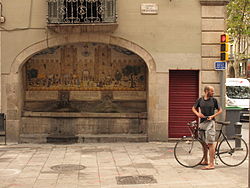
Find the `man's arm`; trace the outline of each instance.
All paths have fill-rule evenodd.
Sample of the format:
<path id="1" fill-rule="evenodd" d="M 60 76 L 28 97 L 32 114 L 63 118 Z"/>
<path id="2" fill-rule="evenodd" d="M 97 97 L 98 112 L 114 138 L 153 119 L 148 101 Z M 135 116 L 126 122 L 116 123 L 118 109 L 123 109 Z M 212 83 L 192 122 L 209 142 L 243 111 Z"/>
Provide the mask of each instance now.
<path id="1" fill-rule="evenodd" d="M 211 120 L 217 116 L 222 113 L 222 108 L 218 108 L 218 111 L 213 115 L 208 117 L 208 120 Z"/>
<path id="2" fill-rule="evenodd" d="M 205 117 L 202 113 L 198 112 L 196 108 L 193 106 L 192 109 L 193 113 L 200 118 L 205 118 Z"/>

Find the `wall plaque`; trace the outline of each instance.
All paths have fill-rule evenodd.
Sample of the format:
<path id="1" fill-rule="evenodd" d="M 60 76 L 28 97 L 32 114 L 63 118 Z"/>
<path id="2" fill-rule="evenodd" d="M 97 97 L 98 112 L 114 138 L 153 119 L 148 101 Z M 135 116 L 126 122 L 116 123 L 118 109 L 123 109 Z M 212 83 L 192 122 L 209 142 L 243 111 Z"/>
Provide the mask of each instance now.
<path id="1" fill-rule="evenodd" d="M 158 5 L 155 3 L 142 3 L 141 6 L 141 14 L 154 14 L 152 15 L 158 14 Z"/>

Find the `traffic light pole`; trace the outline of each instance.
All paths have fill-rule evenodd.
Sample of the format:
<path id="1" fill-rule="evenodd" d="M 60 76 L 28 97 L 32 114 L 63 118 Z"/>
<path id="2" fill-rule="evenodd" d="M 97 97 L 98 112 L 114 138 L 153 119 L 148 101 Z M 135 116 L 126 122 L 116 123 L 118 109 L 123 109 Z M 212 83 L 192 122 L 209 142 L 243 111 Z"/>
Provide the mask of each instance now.
<path id="1" fill-rule="evenodd" d="M 221 99 L 220 103 L 222 108 L 224 109 L 222 113 L 222 117 L 223 121 L 225 121 L 226 115 L 226 103 L 225 99 L 226 89 L 225 82 L 226 84 L 226 70 L 228 58 L 228 50 L 229 35 L 224 33 L 225 34 L 220 35 L 220 60 L 225 63 L 223 64 L 225 65 L 224 69 L 221 70 L 220 75 L 220 84 L 221 82 L 220 93 L 221 97 L 219 98 Z"/>
<path id="2" fill-rule="evenodd" d="M 220 99 L 221 99 L 220 102 L 221 106 L 223 110 L 222 114 L 221 115 L 222 119 L 220 120 L 225 121 L 226 117 L 225 99 L 226 89 L 225 90 L 226 86 L 225 87 L 226 79 L 226 70 L 221 70 L 220 73 L 220 81 L 221 85 L 220 90 L 220 96 L 221 94 Z"/>

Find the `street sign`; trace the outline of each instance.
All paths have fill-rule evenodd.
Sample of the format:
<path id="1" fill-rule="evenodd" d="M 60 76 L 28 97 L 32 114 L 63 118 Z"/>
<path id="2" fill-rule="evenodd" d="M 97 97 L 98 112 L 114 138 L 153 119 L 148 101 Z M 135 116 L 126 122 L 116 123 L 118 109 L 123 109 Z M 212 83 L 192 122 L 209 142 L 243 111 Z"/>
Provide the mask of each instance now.
<path id="1" fill-rule="evenodd" d="M 214 66 L 215 70 L 225 70 L 226 68 L 226 62 L 224 61 L 216 61 L 218 62 L 214 62 Z"/>
<path id="2" fill-rule="evenodd" d="M 158 14 L 158 5 L 155 3 L 141 3 L 141 14 Z"/>

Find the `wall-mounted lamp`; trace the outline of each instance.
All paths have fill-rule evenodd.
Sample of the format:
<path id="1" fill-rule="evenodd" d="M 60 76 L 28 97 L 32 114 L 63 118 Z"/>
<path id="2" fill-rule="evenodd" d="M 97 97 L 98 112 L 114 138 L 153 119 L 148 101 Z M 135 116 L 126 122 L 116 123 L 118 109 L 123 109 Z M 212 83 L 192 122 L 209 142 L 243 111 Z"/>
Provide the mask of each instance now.
<path id="1" fill-rule="evenodd" d="M 2 3 L 0 1 L 0 23 L 4 23 L 5 22 L 5 18 L 6 17 L 2 16 Z"/>

